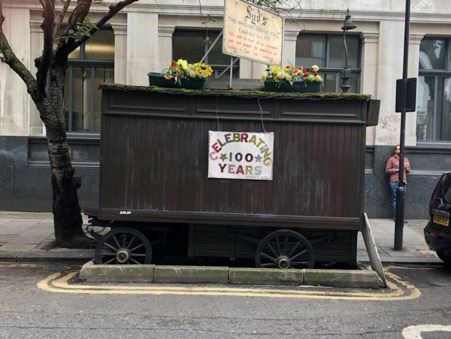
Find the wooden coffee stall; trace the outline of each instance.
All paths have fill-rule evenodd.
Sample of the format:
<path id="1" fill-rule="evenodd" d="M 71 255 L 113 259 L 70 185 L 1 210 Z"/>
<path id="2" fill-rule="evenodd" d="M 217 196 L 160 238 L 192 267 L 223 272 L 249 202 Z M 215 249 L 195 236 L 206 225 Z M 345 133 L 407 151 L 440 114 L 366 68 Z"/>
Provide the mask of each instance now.
<path id="1" fill-rule="evenodd" d="M 258 267 L 298 268 L 315 266 L 319 262 L 356 264 L 357 235 L 363 224 L 366 127 L 377 125 L 380 102 L 364 95 L 323 93 L 308 94 L 267 92 L 244 90 L 192 90 L 114 85 L 104 85 L 103 89 L 99 207 L 85 209 L 92 225 L 109 227 L 111 231 L 99 238 L 95 259 L 96 264 L 135 264 L 150 263 L 161 247 L 163 253 L 172 248 L 183 248 L 185 257 L 228 258 L 251 258 Z M 208 131 L 259 133 L 273 133 L 272 178 L 266 180 L 214 178 L 208 176 L 209 159 L 212 152 Z"/>

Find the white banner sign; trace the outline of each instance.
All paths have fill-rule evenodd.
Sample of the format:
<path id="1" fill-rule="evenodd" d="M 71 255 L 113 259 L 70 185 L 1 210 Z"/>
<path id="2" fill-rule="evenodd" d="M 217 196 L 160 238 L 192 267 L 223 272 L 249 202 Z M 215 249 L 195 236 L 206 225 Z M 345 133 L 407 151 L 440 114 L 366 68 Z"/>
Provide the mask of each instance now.
<path id="1" fill-rule="evenodd" d="M 208 167 L 208 178 L 214 178 L 239 179 L 266 180 L 272 180 L 274 133 L 232 132 L 209 131 L 209 147 L 208 154 L 209 158 Z"/>
<path id="2" fill-rule="evenodd" d="M 225 0 L 224 5 L 223 51 L 226 54 L 270 65 L 281 64 L 282 60 L 284 21 L 282 17 L 256 6 L 240 0 Z"/>

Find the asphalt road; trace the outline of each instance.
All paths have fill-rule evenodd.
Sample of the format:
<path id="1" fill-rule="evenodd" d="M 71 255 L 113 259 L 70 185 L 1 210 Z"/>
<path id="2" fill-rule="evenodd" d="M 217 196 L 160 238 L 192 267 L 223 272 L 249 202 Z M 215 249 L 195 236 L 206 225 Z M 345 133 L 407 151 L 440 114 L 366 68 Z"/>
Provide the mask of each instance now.
<path id="1" fill-rule="evenodd" d="M 402 297 L 391 297 L 391 291 L 352 290 L 342 289 L 338 290 L 303 287 L 297 297 L 239 296 L 231 296 L 220 290 L 210 295 L 185 294 L 184 286 L 179 286 L 180 294 L 165 293 L 164 285 L 158 292 L 148 293 L 143 290 L 127 290 L 126 286 L 102 286 L 109 291 L 78 284 L 62 286 L 57 289 L 42 289 L 43 283 L 38 288 L 37 283 L 55 273 L 73 271 L 80 267 L 73 266 L 36 263 L 32 264 L 0 263 L 0 338 L 357 338 L 414 338 L 420 331 L 423 338 L 451 338 L 451 271 L 439 266 L 408 266 L 386 267 L 389 271 L 397 275 L 402 283 L 412 288 Z M 357 299 L 352 296 L 358 294 L 365 297 Z M 307 295 L 313 291 L 315 296 Z"/>

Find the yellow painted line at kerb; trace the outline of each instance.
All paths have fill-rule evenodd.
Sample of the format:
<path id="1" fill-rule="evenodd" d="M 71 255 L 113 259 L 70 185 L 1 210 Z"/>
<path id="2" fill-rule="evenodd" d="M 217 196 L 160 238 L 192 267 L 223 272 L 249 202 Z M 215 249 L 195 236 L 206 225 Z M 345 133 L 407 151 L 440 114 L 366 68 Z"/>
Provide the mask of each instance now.
<path id="1" fill-rule="evenodd" d="M 133 295 L 157 295 L 212 296 L 251 297 L 274 298 L 305 299 L 322 299 L 376 301 L 389 301 L 412 300 L 417 298 L 422 294 L 416 287 L 403 280 L 391 272 L 386 272 L 387 277 L 392 281 L 388 281 L 388 288 L 389 292 L 385 293 L 377 292 L 371 293 L 351 292 L 329 291 L 308 291 L 296 289 L 283 289 L 285 290 L 262 288 L 212 287 L 194 287 L 162 285 L 100 285 L 70 284 L 69 280 L 76 276 L 78 272 L 73 272 L 66 274 L 56 273 L 39 282 L 37 285 L 40 289 L 50 292 L 58 293 L 81 294 L 110 294 Z"/>

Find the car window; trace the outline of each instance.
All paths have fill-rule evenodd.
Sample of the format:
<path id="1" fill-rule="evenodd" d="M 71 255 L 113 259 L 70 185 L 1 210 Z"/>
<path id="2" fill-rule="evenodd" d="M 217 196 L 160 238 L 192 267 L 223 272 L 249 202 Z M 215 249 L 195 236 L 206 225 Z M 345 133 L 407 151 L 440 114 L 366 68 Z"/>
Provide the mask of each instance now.
<path id="1" fill-rule="evenodd" d="M 450 173 L 448 174 L 443 176 L 442 183 L 442 187 L 441 191 L 442 191 L 443 198 L 448 204 L 451 203 L 451 175 Z"/>

